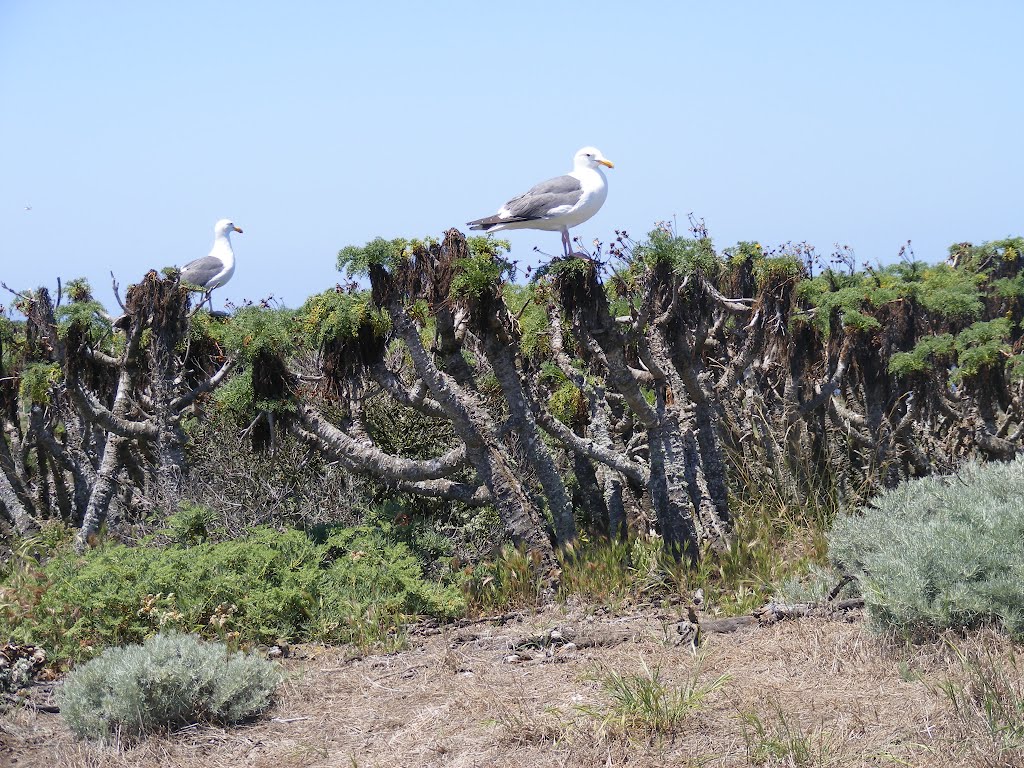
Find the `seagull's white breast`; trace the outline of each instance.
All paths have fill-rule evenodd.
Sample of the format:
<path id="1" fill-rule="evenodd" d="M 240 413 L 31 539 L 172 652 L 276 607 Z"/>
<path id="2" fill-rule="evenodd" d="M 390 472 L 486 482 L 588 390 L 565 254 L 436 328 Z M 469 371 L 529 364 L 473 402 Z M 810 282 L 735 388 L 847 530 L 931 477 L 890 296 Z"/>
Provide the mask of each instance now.
<path id="1" fill-rule="evenodd" d="M 572 208 L 567 208 L 560 220 L 563 225 L 570 228 L 586 221 L 596 214 L 606 200 L 608 191 L 606 179 L 602 171 L 598 169 L 585 168 L 573 171 L 569 174 L 580 181 L 582 188 L 582 194 L 578 202 Z"/>
<path id="2" fill-rule="evenodd" d="M 235 256 L 230 241 L 227 235 L 216 239 L 213 247 L 208 255 L 219 259 L 225 267 L 219 273 L 210 280 L 206 287 L 210 290 L 221 286 L 227 283 L 233 275 L 235 268 Z"/>
<path id="3" fill-rule="evenodd" d="M 225 266 L 223 270 L 211 280 L 207 286 L 209 290 L 219 287 L 227 283 L 233 275 L 235 267 L 233 256 L 225 261 Z"/>

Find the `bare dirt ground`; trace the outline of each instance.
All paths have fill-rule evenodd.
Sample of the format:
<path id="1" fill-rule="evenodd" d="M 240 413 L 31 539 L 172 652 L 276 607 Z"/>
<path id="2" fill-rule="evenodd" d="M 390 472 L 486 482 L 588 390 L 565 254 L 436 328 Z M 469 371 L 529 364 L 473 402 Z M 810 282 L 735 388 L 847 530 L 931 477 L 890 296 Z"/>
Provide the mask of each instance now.
<path id="1" fill-rule="evenodd" d="M 803 619 L 703 636 L 698 658 L 676 632 L 674 621 L 653 612 L 615 617 L 582 607 L 554 607 L 508 621 L 422 630 L 413 634 L 409 650 L 393 655 L 351 659 L 351 649 L 304 647 L 283 662 L 290 673 L 272 709 L 255 723 L 228 730 L 203 726 L 152 738 L 128 750 L 76 741 L 58 716 L 20 707 L 0 719 L 0 765 L 15 768 L 170 766 L 178 768 L 254 767 L 295 768 L 529 766 L 996 766 L 1024 765 L 1024 752 L 993 752 L 990 745 L 976 745 L 938 685 L 964 671 L 953 646 L 985 649 L 1007 658 L 1013 652 L 1008 641 L 987 633 L 911 648 L 877 638 L 860 620 Z M 724 683 L 683 719 L 674 733 L 656 734 L 635 722 L 624 728 L 602 683 L 611 669 L 622 675 L 658 673 L 665 684 L 682 685 L 693 679 L 698 662 L 697 683 L 727 676 Z M 509 648 L 532 636 L 549 638 L 551 629 L 562 630 L 561 644 L 512 652 Z"/>

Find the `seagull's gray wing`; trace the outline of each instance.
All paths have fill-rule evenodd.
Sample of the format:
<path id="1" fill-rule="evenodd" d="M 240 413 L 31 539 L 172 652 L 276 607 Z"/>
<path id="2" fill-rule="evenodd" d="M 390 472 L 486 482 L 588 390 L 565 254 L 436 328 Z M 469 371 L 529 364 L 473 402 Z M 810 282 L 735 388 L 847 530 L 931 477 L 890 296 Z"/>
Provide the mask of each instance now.
<path id="1" fill-rule="evenodd" d="M 224 269 L 224 263 L 219 259 L 213 256 L 207 256 L 190 262 L 182 269 L 180 275 L 181 282 L 204 287 Z"/>
<path id="2" fill-rule="evenodd" d="M 544 218 L 551 210 L 561 207 L 572 207 L 578 202 L 583 193 L 581 182 L 573 176 L 563 175 L 538 184 L 525 193 L 509 201 L 504 207 L 515 220 L 526 220 Z"/>
<path id="3" fill-rule="evenodd" d="M 497 215 L 469 222 L 470 225 L 486 226 L 501 223 L 536 220 L 546 218 L 552 210 L 562 207 L 572 207 L 579 201 L 583 193 L 581 181 L 570 175 L 562 175 L 548 180 L 536 185 L 525 193 L 507 202 L 502 209 L 509 215 Z"/>

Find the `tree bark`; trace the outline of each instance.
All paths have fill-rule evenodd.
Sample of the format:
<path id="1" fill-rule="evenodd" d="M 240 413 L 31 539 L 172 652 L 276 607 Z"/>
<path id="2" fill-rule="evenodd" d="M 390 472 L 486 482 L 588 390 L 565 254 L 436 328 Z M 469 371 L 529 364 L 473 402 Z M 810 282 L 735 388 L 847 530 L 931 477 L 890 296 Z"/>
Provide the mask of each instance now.
<path id="1" fill-rule="evenodd" d="M 472 393 L 463 391 L 455 380 L 437 368 L 422 344 L 417 327 L 402 306 L 391 276 L 381 268 L 374 266 L 369 271 L 375 301 L 389 313 L 394 332 L 405 344 L 417 373 L 430 390 L 434 399 L 451 422 L 456 433 L 466 446 L 466 455 L 479 480 L 491 493 L 496 508 L 508 534 L 515 543 L 536 554 L 544 568 L 555 570 L 556 566 L 552 544 L 542 525 L 539 511 L 524 490 L 493 429 L 493 420 L 483 404 L 477 403 Z"/>
<path id="2" fill-rule="evenodd" d="M 502 339 L 492 332 L 485 337 L 483 344 L 485 354 L 500 385 L 509 409 L 511 423 L 525 444 L 531 467 L 536 473 L 548 502 L 554 524 L 555 534 L 559 547 L 565 547 L 575 542 L 577 535 L 575 519 L 570 499 L 553 459 L 540 435 L 519 376 L 510 344 L 508 339 Z"/>

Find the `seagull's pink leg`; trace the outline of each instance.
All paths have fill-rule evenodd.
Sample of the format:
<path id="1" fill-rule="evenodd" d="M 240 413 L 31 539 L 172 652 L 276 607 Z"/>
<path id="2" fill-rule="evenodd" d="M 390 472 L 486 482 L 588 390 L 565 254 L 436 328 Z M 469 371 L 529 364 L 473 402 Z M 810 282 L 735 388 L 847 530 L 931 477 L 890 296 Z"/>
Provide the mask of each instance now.
<path id="1" fill-rule="evenodd" d="M 564 251 L 566 256 L 571 256 L 571 241 L 567 227 L 562 227 L 561 231 L 562 235 L 562 239 Z"/>

